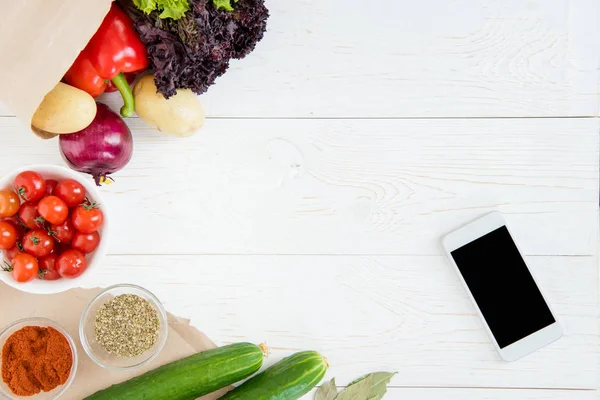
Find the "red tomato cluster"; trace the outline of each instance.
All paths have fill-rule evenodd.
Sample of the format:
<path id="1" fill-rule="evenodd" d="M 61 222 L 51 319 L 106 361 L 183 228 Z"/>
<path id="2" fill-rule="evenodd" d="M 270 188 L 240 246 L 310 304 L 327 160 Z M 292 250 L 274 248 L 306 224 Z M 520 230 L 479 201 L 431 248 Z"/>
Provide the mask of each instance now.
<path id="1" fill-rule="evenodd" d="M 27 282 L 37 278 L 48 280 L 54 280 L 62 278 L 75 278 L 82 274 L 87 266 L 85 255 L 95 251 L 101 241 L 98 229 L 102 226 L 104 217 L 98 206 L 87 199 L 84 187 L 78 181 L 67 179 L 62 181 L 46 180 L 38 173 L 33 171 L 26 171 L 18 174 L 14 181 L 14 191 L 9 189 L 0 190 L 0 250 L 4 250 L 6 262 L 2 269 L 11 272 L 14 279 L 18 282 Z"/>

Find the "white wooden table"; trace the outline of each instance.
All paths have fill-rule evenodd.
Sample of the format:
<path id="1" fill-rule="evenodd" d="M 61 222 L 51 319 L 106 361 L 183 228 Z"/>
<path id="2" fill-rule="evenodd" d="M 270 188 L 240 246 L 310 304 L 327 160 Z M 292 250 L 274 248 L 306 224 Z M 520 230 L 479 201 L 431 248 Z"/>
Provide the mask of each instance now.
<path id="1" fill-rule="evenodd" d="M 600 2 L 593 0 L 471 0 L 384 1 L 380 0 L 268 0 L 272 15 L 266 37 L 250 57 L 235 64 L 202 99 L 209 117 L 202 131 L 188 140 L 163 137 L 136 119 L 129 120 L 135 135 L 135 155 L 128 168 L 115 175 L 116 184 L 103 188 L 106 206 L 113 212 L 115 230 L 104 268 L 87 283 L 91 286 L 130 281 L 154 290 L 172 313 L 186 317 L 217 342 L 266 341 L 274 351 L 270 363 L 298 349 L 321 350 L 333 363 L 329 375 L 342 384 L 373 370 L 397 370 L 387 398 L 409 400 L 598 399 L 600 376 L 598 229 Z M 500 362 L 454 274 L 441 255 L 438 240 L 445 231 L 492 210 L 503 212 L 567 331 L 560 341 L 516 363 Z M 25 131 L 4 107 L 0 111 L 0 174 L 30 163 L 62 164 L 55 141 L 42 141 Z"/>

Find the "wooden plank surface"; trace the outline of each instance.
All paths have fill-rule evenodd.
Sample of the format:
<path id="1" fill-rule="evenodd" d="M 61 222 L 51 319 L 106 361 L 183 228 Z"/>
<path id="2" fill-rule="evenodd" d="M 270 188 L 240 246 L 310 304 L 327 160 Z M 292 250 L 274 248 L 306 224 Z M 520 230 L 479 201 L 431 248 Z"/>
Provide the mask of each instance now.
<path id="1" fill-rule="evenodd" d="M 90 286 L 134 282 L 155 291 L 170 312 L 186 317 L 220 344 L 243 340 L 265 341 L 274 349 L 269 364 L 298 349 L 320 349 L 334 365 L 328 374 L 342 385 L 373 370 L 398 370 L 386 399 L 411 400 L 564 400 L 599 399 L 600 355 L 598 241 L 599 119 L 600 109 L 600 2 L 593 0 L 503 0 L 346 1 L 266 0 L 272 13 L 266 38 L 246 60 L 233 62 L 228 73 L 201 99 L 210 118 L 201 132 L 185 141 L 163 137 L 135 118 L 128 121 L 135 135 L 135 157 L 125 170 L 115 175 L 117 183 L 102 189 L 114 228 L 106 264 L 85 285 Z M 456 277 L 439 252 L 440 235 L 491 210 L 502 211 L 567 332 L 560 341 L 513 364 L 499 361 Z M 55 140 L 43 142 L 24 130 L 0 103 L 0 174 L 33 163 L 62 164 Z M 101 98 L 118 109 L 118 94 Z"/>
<path id="2" fill-rule="evenodd" d="M 577 390 L 523 390 L 517 389 L 513 390 L 485 389 L 453 388 L 394 388 L 389 389 L 384 399 L 387 400 L 493 400 L 597 400 L 599 395 L 597 391 L 585 390 L 581 391 Z M 313 400 L 312 393 L 304 398 L 306 400 Z"/>
<path id="3" fill-rule="evenodd" d="M 574 116 L 597 115 L 599 106 L 597 92 L 600 45 L 600 3 L 595 0 L 503 0 L 396 1 L 372 0 L 266 0 L 271 12 L 267 36 L 247 59 L 232 62 L 230 69 L 202 99 L 209 115 L 236 117 L 361 117 Z M 5 108 L 0 108 L 0 115 L 13 115 Z"/>
<path id="4" fill-rule="evenodd" d="M 531 268 L 565 328 L 566 335 L 557 342 L 517 362 L 509 363 L 500 360 L 485 333 L 454 272 L 443 256 L 186 256 L 133 255 L 108 257 L 104 266 L 87 285 L 105 285 L 125 281 L 139 284 L 152 290 L 171 312 L 191 318 L 193 324 L 221 344 L 246 340 L 268 343 L 272 351 L 269 364 L 298 349 L 316 349 L 326 355 L 332 364 L 331 374 L 341 386 L 367 372 L 379 370 L 395 370 L 399 372 L 391 383 L 398 386 L 510 387 L 521 388 L 596 389 L 600 368 L 598 313 L 598 259 L 594 257 L 528 257 Z"/>
<path id="5" fill-rule="evenodd" d="M 596 255 L 598 238 L 598 156 L 598 120 L 587 118 L 575 119 L 458 119 L 400 120 L 209 120 L 201 133 L 187 140 L 169 139 L 150 130 L 139 120 L 129 121 L 135 133 L 134 158 L 127 168 L 115 175 L 116 183 L 101 190 L 112 214 L 114 231 L 110 249 L 113 254 L 388 254 L 441 254 L 437 244 L 442 233 L 494 209 L 504 213 L 526 255 Z M 31 163 L 62 164 L 56 139 L 44 142 L 29 134 L 18 134 L 15 118 L 0 118 L 0 174 Z"/>

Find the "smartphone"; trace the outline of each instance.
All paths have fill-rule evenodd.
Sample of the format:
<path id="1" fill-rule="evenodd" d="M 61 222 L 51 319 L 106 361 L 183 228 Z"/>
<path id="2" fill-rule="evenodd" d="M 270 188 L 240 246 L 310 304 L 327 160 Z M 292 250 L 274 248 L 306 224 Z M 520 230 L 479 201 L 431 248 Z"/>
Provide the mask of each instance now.
<path id="1" fill-rule="evenodd" d="M 564 332 L 562 328 L 543 295 L 511 235 L 501 214 L 494 212 L 468 224 L 445 236 L 442 241 L 443 247 L 482 319 L 488 333 L 491 337 L 500 357 L 507 361 L 514 361 L 560 338 Z"/>

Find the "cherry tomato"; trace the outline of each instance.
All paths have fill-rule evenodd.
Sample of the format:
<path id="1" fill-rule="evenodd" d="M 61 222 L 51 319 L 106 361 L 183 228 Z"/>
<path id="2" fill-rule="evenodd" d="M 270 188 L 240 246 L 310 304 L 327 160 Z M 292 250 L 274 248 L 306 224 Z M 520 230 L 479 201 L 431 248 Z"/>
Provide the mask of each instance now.
<path id="1" fill-rule="evenodd" d="M 21 248 L 19 243 L 17 242 L 14 246 L 9 249 L 4 251 L 5 257 L 7 261 L 11 262 L 16 255 L 19 254 L 23 253 L 22 248 Z"/>
<path id="2" fill-rule="evenodd" d="M 17 231 L 18 237 L 19 240 L 27 231 L 29 229 L 22 223 L 18 217 L 19 216 L 12 216 L 14 217 L 4 218 L 0 218 L 0 221 L 4 221 L 9 223 L 14 226 Z"/>
<path id="3" fill-rule="evenodd" d="M 55 189 L 58 183 L 58 181 L 53 179 L 47 179 L 46 182 L 46 195 L 54 195 L 55 193 Z"/>
<path id="4" fill-rule="evenodd" d="M 81 252 L 84 254 L 89 254 L 96 250 L 100 242 L 100 236 L 98 232 L 87 233 L 77 232 L 74 236 L 71 245 L 72 248 Z"/>
<path id="5" fill-rule="evenodd" d="M 37 208 L 39 213 L 44 219 L 52 224 L 61 224 L 67 219 L 69 211 L 67 206 L 63 200 L 56 196 L 45 196 L 39 203 Z"/>
<path id="6" fill-rule="evenodd" d="M 39 266 L 39 270 L 38 277 L 43 280 L 56 280 L 61 278 L 61 277 L 56 268 L 56 263 L 58 256 L 54 254 L 51 254 L 46 256 L 39 259 L 38 262 Z"/>
<path id="7" fill-rule="evenodd" d="M 83 186 L 78 182 L 71 179 L 60 181 L 56 187 L 55 195 L 61 199 L 66 203 L 69 208 L 72 208 L 84 202 L 85 198 L 85 190 Z"/>
<path id="8" fill-rule="evenodd" d="M 19 196 L 25 201 L 30 202 L 34 202 L 42 198 L 46 193 L 46 182 L 39 173 L 32 171 L 25 171 L 18 174 L 14 181 L 14 186 Z"/>
<path id="9" fill-rule="evenodd" d="M 56 261 L 56 268 L 61 276 L 67 278 L 75 278 L 81 275 L 85 270 L 87 266 L 86 260 L 84 254 L 77 250 L 69 249 L 71 250 L 67 250 L 60 255 Z"/>
<path id="10" fill-rule="evenodd" d="M 97 231 L 102 225 L 104 217 L 103 212 L 99 209 L 97 204 L 87 202 L 78 206 L 72 211 L 72 220 L 73 224 L 78 231 L 85 233 L 91 233 Z"/>
<path id="11" fill-rule="evenodd" d="M 66 251 L 71 249 L 71 247 L 70 243 L 62 243 L 56 242 L 53 251 L 50 253 L 58 256 L 60 255 Z"/>
<path id="12" fill-rule="evenodd" d="M 76 231 L 71 221 L 68 217 L 63 223 L 58 225 L 52 224 L 49 232 L 58 242 L 63 243 L 67 243 L 71 242 Z"/>
<path id="13" fill-rule="evenodd" d="M 44 226 L 45 221 L 39 214 L 37 210 L 38 204 L 34 203 L 24 203 L 19 210 L 18 215 L 19 220 L 29 229 L 36 229 L 40 228 Z"/>
<path id="14" fill-rule="evenodd" d="M 20 199 L 16 193 L 7 189 L 3 189 L 5 190 L 0 190 L 0 217 L 11 217 L 15 215 L 18 211 L 20 206 Z"/>
<path id="15" fill-rule="evenodd" d="M 39 267 L 36 258 L 30 255 L 25 253 L 21 253 L 16 255 L 13 259 L 11 269 L 13 278 L 18 282 L 27 282 L 32 280 L 38 275 Z"/>
<path id="16" fill-rule="evenodd" d="M 28 232 L 25 236 L 24 236 L 21 243 L 25 252 L 37 258 L 43 257 L 51 253 L 54 247 L 54 241 L 50 235 L 46 231 L 39 229 Z"/>
<path id="17" fill-rule="evenodd" d="M 0 250 L 7 250 L 14 246 L 18 239 L 18 234 L 16 228 L 10 223 L 3 220 L 0 224 Z"/>

